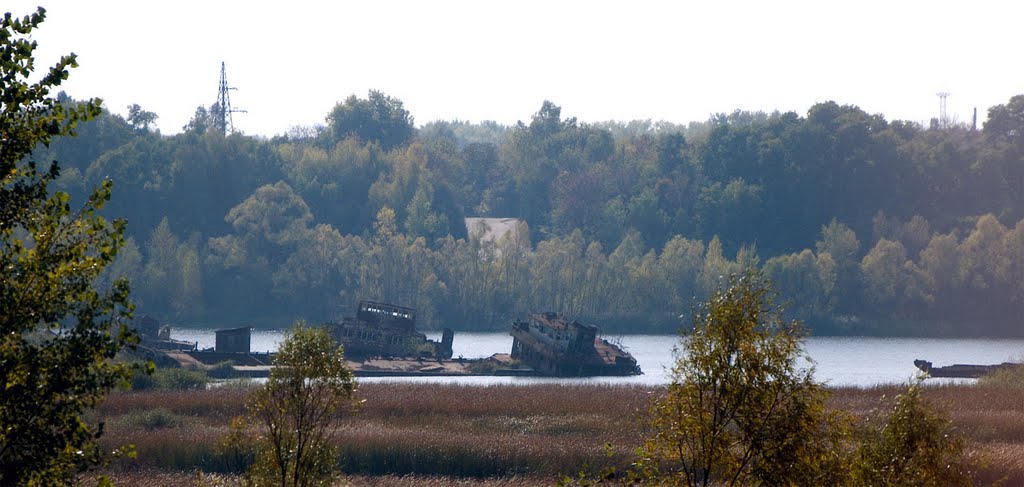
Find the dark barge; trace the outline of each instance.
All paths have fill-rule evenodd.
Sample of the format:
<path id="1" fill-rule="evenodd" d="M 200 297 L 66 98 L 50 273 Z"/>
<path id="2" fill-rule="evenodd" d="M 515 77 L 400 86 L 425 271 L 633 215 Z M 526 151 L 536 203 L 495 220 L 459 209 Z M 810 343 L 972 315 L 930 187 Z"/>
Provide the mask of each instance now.
<path id="1" fill-rule="evenodd" d="M 950 366 L 934 367 L 932 362 L 918 359 L 913 362 L 915 366 L 929 377 L 940 378 L 978 378 L 990 373 L 1000 370 L 1014 368 L 1022 365 L 1018 363 L 1005 362 L 1000 364 L 986 365 L 964 364 L 955 364 Z"/>

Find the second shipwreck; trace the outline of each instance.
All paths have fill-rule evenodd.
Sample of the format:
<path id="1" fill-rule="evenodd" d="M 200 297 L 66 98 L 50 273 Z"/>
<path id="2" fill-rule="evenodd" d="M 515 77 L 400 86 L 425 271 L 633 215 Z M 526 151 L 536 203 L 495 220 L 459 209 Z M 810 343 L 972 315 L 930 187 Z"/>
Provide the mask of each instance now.
<path id="1" fill-rule="evenodd" d="M 511 357 L 531 367 L 544 375 L 567 377 L 598 376 L 621 376 L 638 375 L 642 373 L 634 357 L 620 347 L 598 336 L 598 328 L 594 325 L 580 323 L 574 320 L 568 320 L 559 313 L 548 312 L 531 314 L 528 320 L 514 322 L 511 329 L 513 340 Z"/>

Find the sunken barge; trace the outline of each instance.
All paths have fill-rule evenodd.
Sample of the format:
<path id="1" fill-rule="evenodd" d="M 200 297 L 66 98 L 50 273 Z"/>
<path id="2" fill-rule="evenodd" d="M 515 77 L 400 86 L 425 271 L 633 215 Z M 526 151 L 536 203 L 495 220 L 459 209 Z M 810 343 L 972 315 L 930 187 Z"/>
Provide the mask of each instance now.
<path id="1" fill-rule="evenodd" d="M 598 328 L 594 325 L 581 323 L 567 319 L 559 313 L 546 312 L 531 314 L 528 320 L 513 322 L 510 332 L 513 338 L 511 358 L 529 366 L 542 375 L 565 377 L 612 376 L 623 376 L 638 375 L 642 373 L 634 357 L 620 347 L 598 336 Z"/>
<path id="2" fill-rule="evenodd" d="M 990 373 L 995 372 L 999 370 L 1020 367 L 1020 363 L 1005 362 L 1000 364 L 985 365 L 967 364 L 956 364 L 948 366 L 934 367 L 932 362 L 918 359 L 913 362 L 915 366 L 929 377 L 938 378 L 979 378 Z"/>

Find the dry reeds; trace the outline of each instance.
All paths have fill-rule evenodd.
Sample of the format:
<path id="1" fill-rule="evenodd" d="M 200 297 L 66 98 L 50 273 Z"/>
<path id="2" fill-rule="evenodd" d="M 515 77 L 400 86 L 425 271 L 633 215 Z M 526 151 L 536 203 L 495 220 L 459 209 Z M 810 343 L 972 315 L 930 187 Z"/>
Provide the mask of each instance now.
<path id="1" fill-rule="evenodd" d="M 592 470 L 628 462 L 634 449 L 649 434 L 639 420 L 660 391 L 656 388 L 581 385 L 479 386 L 376 383 L 361 385 L 357 396 L 366 401 L 358 413 L 339 418 L 338 440 L 343 467 L 352 485 L 457 485 L 512 486 L 548 483 L 561 474 L 573 474 L 586 465 Z M 104 441 L 111 446 L 134 442 L 139 453 L 136 459 L 120 464 L 115 473 L 119 485 L 164 485 L 145 481 L 170 475 L 177 479 L 194 479 L 196 470 L 226 474 L 227 481 L 240 467 L 217 445 L 227 433 L 230 419 L 244 413 L 247 389 L 226 388 L 200 391 L 143 391 L 111 395 L 98 413 L 107 425 Z M 923 395 L 952 421 L 955 431 L 965 437 L 969 453 L 984 465 L 974 474 L 977 481 L 1005 480 L 1005 485 L 1024 485 L 1024 395 L 1019 388 L 991 386 L 945 385 L 924 387 Z M 887 413 L 895 396 L 906 391 L 906 386 L 886 386 L 866 389 L 850 388 L 833 389 L 828 407 L 848 412 L 856 419 L 867 421 Z M 610 456 L 605 453 L 605 442 L 613 445 Z M 153 409 L 160 413 L 140 414 Z"/>

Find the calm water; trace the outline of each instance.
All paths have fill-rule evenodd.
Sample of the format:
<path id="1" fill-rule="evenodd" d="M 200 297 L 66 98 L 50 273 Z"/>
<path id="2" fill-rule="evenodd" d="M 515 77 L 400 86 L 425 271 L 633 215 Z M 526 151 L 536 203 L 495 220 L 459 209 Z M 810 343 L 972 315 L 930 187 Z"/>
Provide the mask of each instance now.
<path id="1" fill-rule="evenodd" d="M 867 337 L 810 337 L 806 343 L 806 352 L 816 363 L 815 375 L 818 381 L 837 386 L 868 386 L 890 383 L 905 383 L 917 373 L 912 360 L 921 359 L 932 361 L 936 367 L 958 363 L 990 364 L 1008 361 L 1021 361 L 1024 356 L 1024 339 L 871 338 Z M 573 381 L 607 384 L 662 384 L 668 382 L 669 369 L 674 361 L 673 348 L 680 341 L 676 335 L 627 335 L 607 337 L 612 341 L 621 343 L 637 360 L 644 374 L 633 377 L 611 377 L 580 379 L 552 379 L 505 377 L 409 378 L 367 379 L 361 380 L 416 381 L 449 382 L 471 385 L 520 384 Z M 496 353 L 509 353 L 513 339 L 506 333 L 479 333 L 457 332 L 453 346 L 454 357 L 483 358 Z M 215 339 L 213 329 L 173 328 L 171 338 L 198 342 L 200 348 L 213 347 Z M 252 351 L 274 351 L 283 337 L 283 331 L 254 330 L 252 338 Z M 427 334 L 430 339 L 440 340 L 440 332 Z"/>

